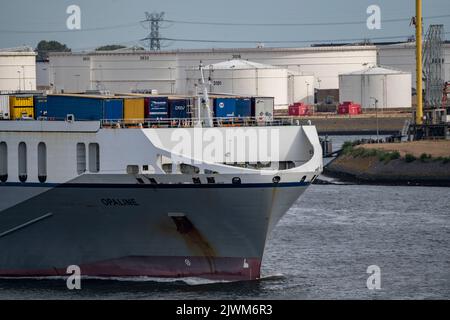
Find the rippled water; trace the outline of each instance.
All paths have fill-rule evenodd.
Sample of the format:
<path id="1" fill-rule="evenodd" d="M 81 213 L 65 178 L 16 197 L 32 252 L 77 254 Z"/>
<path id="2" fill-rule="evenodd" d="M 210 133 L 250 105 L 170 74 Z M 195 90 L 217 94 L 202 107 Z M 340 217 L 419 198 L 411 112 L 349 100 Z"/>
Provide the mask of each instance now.
<path id="1" fill-rule="evenodd" d="M 84 280 L 80 292 L 68 291 L 63 279 L 45 280 L 0 280 L 0 299 L 31 299 L 60 298 L 103 299 L 356 299 L 392 299 L 415 298 L 419 299 L 440 298 L 450 299 L 450 188 L 331 185 L 313 185 L 307 191 L 282 220 L 269 239 L 263 263 L 264 280 L 241 283 L 204 283 L 196 279 L 185 281 L 151 281 L 147 279 L 136 279 L 136 281 Z M 368 265 L 378 265 L 381 269 L 381 290 L 373 291 L 367 289 L 366 282 L 368 276 L 366 272 Z"/>

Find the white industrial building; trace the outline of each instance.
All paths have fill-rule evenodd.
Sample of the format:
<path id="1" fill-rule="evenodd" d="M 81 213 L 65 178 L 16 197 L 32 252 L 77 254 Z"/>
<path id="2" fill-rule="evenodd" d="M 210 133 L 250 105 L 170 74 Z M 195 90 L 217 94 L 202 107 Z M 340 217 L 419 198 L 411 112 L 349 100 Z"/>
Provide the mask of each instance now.
<path id="1" fill-rule="evenodd" d="M 279 109 L 285 108 L 294 102 L 300 102 L 311 103 L 314 99 L 314 76 L 310 75 L 294 74 L 285 67 L 278 67 L 249 61 L 240 59 L 231 60 L 209 65 L 204 67 L 204 74 L 209 84 L 209 89 L 212 93 L 244 95 L 249 96 L 274 97 L 275 108 Z M 198 67 L 186 70 L 186 78 L 178 81 L 177 92 L 190 95 L 196 94 L 196 86 L 199 82 L 201 75 Z"/>
<path id="2" fill-rule="evenodd" d="M 247 48 L 174 50 L 153 52 L 125 49 L 106 52 L 78 53 L 50 53 L 50 62 L 47 70 L 50 84 L 55 91 L 75 92 L 90 89 L 108 90 L 114 92 L 129 92 L 134 90 L 155 89 L 160 93 L 177 94 L 193 93 L 199 65 L 212 66 L 211 77 L 211 92 L 264 95 L 274 92 L 277 107 L 284 107 L 293 102 L 301 102 L 314 103 L 314 92 L 331 90 L 337 93 L 339 86 L 339 76 L 381 65 L 411 74 L 409 89 L 403 94 L 407 95 L 415 84 L 415 57 L 414 42 L 395 44 L 382 44 L 375 46 L 358 46 L 354 45 L 336 46 L 322 46 L 302 48 Z M 265 85 L 270 82 L 263 80 L 263 73 L 279 73 L 272 78 L 288 78 L 287 84 L 283 81 L 274 81 L 278 84 L 269 88 Z M 249 64 L 253 63 L 256 68 L 248 67 L 238 71 L 226 70 L 231 62 L 236 60 Z M 450 82 L 450 43 L 445 44 L 445 67 L 446 80 Z M 343 95 L 339 100 L 347 99 L 348 87 L 341 90 Z M 386 98 L 378 101 L 387 107 L 391 102 Z M 243 74 L 243 82 L 237 80 L 239 72 Z M 392 105 L 408 105 L 406 100 Z M 361 83 L 355 90 L 361 94 Z M 221 63 L 225 70 L 220 70 Z"/>
<path id="3" fill-rule="evenodd" d="M 314 93 L 316 89 L 338 89 L 338 74 L 359 70 L 367 66 L 377 65 L 377 57 L 376 46 L 335 46 L 331 47 L 282 48 L 209 49 L 160 51 L 156 52 L 129 50 L 122 50 L 106 52 L 80 53 L 54 53 L 50 54 L 49 78 L 54 90 L 69 92 L 83 91 L 87 89 L 97 89 L 115 92 L 127 92 L 143 89 L 155 89 L 162 93 L 186 93 L 186 82 L 190 80 L 188 73 L 200 65 L 211 65 L 236 59 L 272 66 L 272 72 L 276 69 L 291 78 L 280 90 L 277 97 L 279 107 L 284 107 L 293 102 L 304 101 L 314 103 Z M 258 88 L 258 92 L 264 92 L 262 83 Z"/>
<path id="4" fill-rule="evenodd" d="M 364 108 L 379 108 L 383 109 L 404 108 L 410 108 L 412 102 L 411 73 L 407 72 L 379 67 L 372 67 L 366 69 L 354 72 L 343 74 L 339 76 L 339 90 L 340 102 L 351 101 L 360 104 Z"/>
<path id="5" fill-rule="evenodd" d="M 25 47 L 20 48 L 2 49 L 0 51 L 0 91 L 15 91 L 36 90 L 36 54 L 31 48 Z"/>

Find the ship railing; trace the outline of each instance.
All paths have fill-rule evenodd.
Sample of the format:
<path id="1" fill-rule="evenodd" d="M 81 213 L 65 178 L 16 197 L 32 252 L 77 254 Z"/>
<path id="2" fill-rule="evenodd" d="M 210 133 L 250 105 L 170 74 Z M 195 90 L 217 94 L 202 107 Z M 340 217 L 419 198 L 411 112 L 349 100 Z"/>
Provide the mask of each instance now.
<path id="1" fill-rule="evenodd" d="M 300 120 L 287 116 L 285 117 L 276 117 L 268 119 L 267 118 L 247 117 L 232 118 L 230 117 L 225 118 L 219 117 L 210 119 L 186 118 L 167 118 L 145 119 L 101 119 L 101 128 L 190 128 L 198 126 L 200 121 L 202 127 L 207 127 L 209 123 L 212 123 L 214 127 L 236 127 L 271 126 L 288 126 L 301 125 Z"/>

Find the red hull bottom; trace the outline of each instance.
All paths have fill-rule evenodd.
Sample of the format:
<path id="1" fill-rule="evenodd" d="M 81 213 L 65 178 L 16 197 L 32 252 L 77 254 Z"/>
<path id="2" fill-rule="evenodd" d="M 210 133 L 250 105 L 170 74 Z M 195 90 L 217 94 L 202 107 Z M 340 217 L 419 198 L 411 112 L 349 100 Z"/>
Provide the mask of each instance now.
<path id="1" fill-rule="evenodd" d="M 257 258 L 250 258 L 246 259 L 242 258 L 212 257 L 125 257 L 116 259 L 80 265 L 81 272 L 81 276 L 104 277 L 149 277 L 172 278 L 182 278 L 195 277 L 215 280 L 234 281 L 257 280 L 260 276 L 261 259 Z M 66 269 L 58 268 L 51 269 L 19 270 L 0 270 L 0 277 L 39 277 L 68 276 Z"/>

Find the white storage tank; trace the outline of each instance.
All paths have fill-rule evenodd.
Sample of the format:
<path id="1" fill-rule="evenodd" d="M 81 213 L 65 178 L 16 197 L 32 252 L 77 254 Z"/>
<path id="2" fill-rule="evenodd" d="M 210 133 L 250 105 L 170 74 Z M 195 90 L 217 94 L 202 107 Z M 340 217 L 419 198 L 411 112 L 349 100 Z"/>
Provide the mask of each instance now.
<path id="1" fill-rule="evenodd" d="M 289 73 L 287 69 L 238 59 L 228 61 L 209 65 L 204 68 L 205 72 L 206 81 L 209 80 L 211 93 L 240 95 L 249 96 L 262 96 L 275 98 L 275 108 L 278 109 L 286 108 L 289 104 L 288 91 L 288 83 Z M 200 75 L 198 68 L 186 69 L 187 77 L 184 86 L 184 93 L 190 95 L 195 94 L 195 85 L 199 83 Z"/>
<path id="2" fill-rule="evenodd" d="M 397 70 L 378 67 L 373 67 L 359 71 L 339 75 L 339 84 L 340 102 L 348 101 L 352 101 L 356 103 L 361 104 L 362 108 L 375 108 L 375 99 L 378 100 L 377 107 L 386 109 L 401 108 L 411 108 L 412 98 L 411 77 L 411 73 Z"/>
<path id="3" fill-rule="evenodd" d="M 20 48 L 0 49 L 0 91 L 18 91 L 36 90 L 36 54 L 31 47 L 21 47 Z"/>
<path id="4" fill-rule="evenodd" d="M 132 92 L 137 92 L 140 90 L 144 90 L 148 91 L 155 90 L 162 94 L 175 94 L 176 70 L 176 61 L 175 54 L 170 53 L 135 51 L 128 49 L 123 49 L 110 52 L 97 52 L 90 54 L 90 87 L 93 89 L 105 89 L 115 93 Z"/>
<path id="5" fill-rule="evenodd" d="M 289 93 L 288 91 L 289 99 L 289 105 L 295 103 L 302 102 L 306 104 L 314 104 L 315 82 L 315 76 L 301 73 L 299 74 L 291 73 L 290 71 L 289 76 Z"/>

